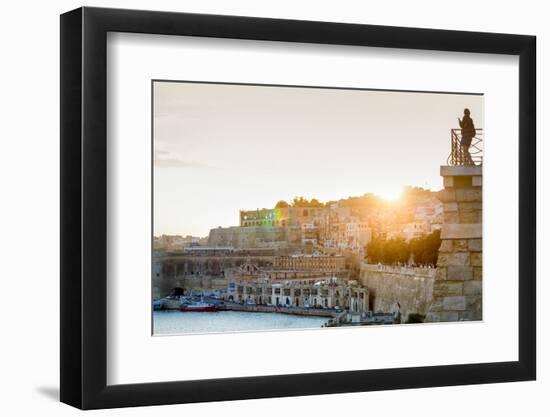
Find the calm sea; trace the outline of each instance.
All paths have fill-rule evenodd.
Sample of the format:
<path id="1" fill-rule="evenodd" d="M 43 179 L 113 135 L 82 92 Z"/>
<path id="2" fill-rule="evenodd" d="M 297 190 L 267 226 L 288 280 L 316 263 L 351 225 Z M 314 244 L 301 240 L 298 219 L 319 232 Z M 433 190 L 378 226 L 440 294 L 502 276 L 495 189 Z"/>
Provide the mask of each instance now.
<path id="1" fill-rule="evenodd" d="M 168 311 L 154 311 L 153 316 L 154 335 L 212 333 L 269 330 L 308 329 L 318 329 L 330 319 L 323 317 L 296 316 L 280 313 L 265 313 L 226 311 L 216 312 L 190 312 Z"/>

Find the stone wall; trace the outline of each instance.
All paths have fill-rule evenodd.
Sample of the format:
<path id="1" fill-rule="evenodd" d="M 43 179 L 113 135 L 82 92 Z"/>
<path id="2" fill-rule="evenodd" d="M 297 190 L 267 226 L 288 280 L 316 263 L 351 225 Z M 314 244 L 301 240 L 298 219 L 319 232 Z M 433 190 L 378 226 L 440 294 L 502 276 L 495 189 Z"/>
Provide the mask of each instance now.
<path id="1" fill-rule="evenodd" d="M 388 266 L 363 263 L 361 267 L 360 276 L 360 283 L 368 288 L 370 295 L 370 302 L 371 308 L 375 313 L 380 312 L 389 313 L 396 301 L 400 303 L 403 321 L 407 321 L 410 314 L 426 315 L 432 300 L 432 294 L 436 272 L 435 268 L 392 267 Z"/>
<path id="2" fill-rule="evenodd" d="M 208 238 L 208 245 L 213 246 L 231 246 L 235 248 L 259 248 L 263 247 L 284 248 L 301 243 L 302 233 L 301 228 L 297 226 L 288 226 L 284 227 L 278 226 L 255 226 L 245 227 L 233 226 L 230 227 L 211 229 Z"/>
<path id="3" fill-rule="evenodd" d="M 444 204 L 444 222 L 441 233 L 442 241 L 439 252 L 438 265 L 433 291 L 433 301 L 426 319 L 429 322 L 457 321 L 466 320 L 482 320 L 482 177 L 482 166 L 461 166 L 457 167 L 443 166 L 441 170 L 445 187 L 439 194 L 439 198 Z"/>
<path id="4" fill-rule="evenodd" d="M 153 298 L 163 297 L 169 294 L 173 288 L 179 287 L 187 291 L 206 289 L 226 289 L 228 284 L 226 279 L 215 276 L 188 276 L 166 277 L 159 277 L 153 276 L 152 285 Z"/>
<path id="5" fill-rule="evenodd" d="M 199 289 L 219 289 L 228 287 L 225 275 L 226 269 L 236 268 L 247 263 L 251 263 L 263 267 L 271 266 L 273 262 L 273 255 L 259 256 L 251 256 L 244 254 L 236 254 L 220 256 L 204 256 L 185 253 L 167 253 L 159 252 L 153 254 L 152 289 L 154 297 L 166 296 L 173 288 L 178 287 L 188 290 Z"/>

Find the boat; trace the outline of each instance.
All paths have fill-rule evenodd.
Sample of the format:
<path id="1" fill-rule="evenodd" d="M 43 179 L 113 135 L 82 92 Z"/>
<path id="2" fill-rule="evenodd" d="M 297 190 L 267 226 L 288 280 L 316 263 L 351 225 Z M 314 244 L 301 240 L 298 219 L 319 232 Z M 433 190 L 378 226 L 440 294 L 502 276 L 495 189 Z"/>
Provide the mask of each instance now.
<path id="1" fill-rule="evenodd" d="M 154 300 L 153 303 L 153 310 L 155 311 L 162 310 L 163 308 L 162 300 L 158 299 L 160 300 Z"/>
<path id="2" fill-rule="evenodd" d="M 203 302 L 192 302 L 194 303 L 186 304 L 182 304 L 180 307 L 180 311 L 185 312 L 213 312 L 217 311 L 216 307 L 214 304 Z"/>
<path id="3" fill-rule="evenodd" d="M 181 296 L 179 300 L 179 308 L 181 308 L 181 306 L 188 305 L 193 303 L 193 299 L 191 297 Z"/>
<path id="4" fill-rule="evenodd" d="M 162 307 L 164 309 L 172 310 L 174 309 L 178 309 L 180 305 L 180 297 L 176 296 L 168 296 L 161 299 Z"/>
<path id="5" fill-rule="evenodd" d="M 217 309 L 215 310 L 226 310 L 226 308 L 225 303 L 223 299 L 219 299 L 211 298 L 206 301 L 210 304 L 215 305 L 213 306 Z"/>

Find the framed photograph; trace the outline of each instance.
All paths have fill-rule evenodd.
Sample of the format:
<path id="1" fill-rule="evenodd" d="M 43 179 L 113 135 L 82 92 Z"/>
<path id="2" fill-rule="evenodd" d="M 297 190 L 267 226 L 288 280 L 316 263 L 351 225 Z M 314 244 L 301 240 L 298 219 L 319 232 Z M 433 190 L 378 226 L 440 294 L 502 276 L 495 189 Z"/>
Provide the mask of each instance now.
<path id="1" fill-rule="evenodd" d="M 84 7 L 61 15 L 61 402 L 87 409 L 534 380 L 536 376 L 536 244 L 535 37 L 519 35 Z"/>

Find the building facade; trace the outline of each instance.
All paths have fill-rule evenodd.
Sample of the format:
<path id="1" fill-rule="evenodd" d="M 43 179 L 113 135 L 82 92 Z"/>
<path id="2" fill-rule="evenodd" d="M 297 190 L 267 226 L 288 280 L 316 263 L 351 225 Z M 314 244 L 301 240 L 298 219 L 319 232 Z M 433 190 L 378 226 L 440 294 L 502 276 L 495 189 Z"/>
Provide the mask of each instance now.
<path id="1" fill-rule="evenodd" d="M 360 286 L 352 282 L 348 282 L 334 278 L 322 280 L 302 280 L 279 282 L 265 280 L 256 282 L 238 281 L 230 281 L 227 290 L 227 301 L 247 304 L 310 308 L 337 309 L 347 310 L 351 313 L 366 313 L 369 309 L 369 296 L 368 289 Z"/>
<path id="2" fill-rule="evenodd" d="M 273 268 L 283 270 L 310 270 L 332 272 L 338 272 L 345 269 L 345 259 L 343 256 L 335 255 L 327 255 L 313 254 L 311 255 L 299 254 L 288 256 L 275 256 L 273 259 Z"/>

